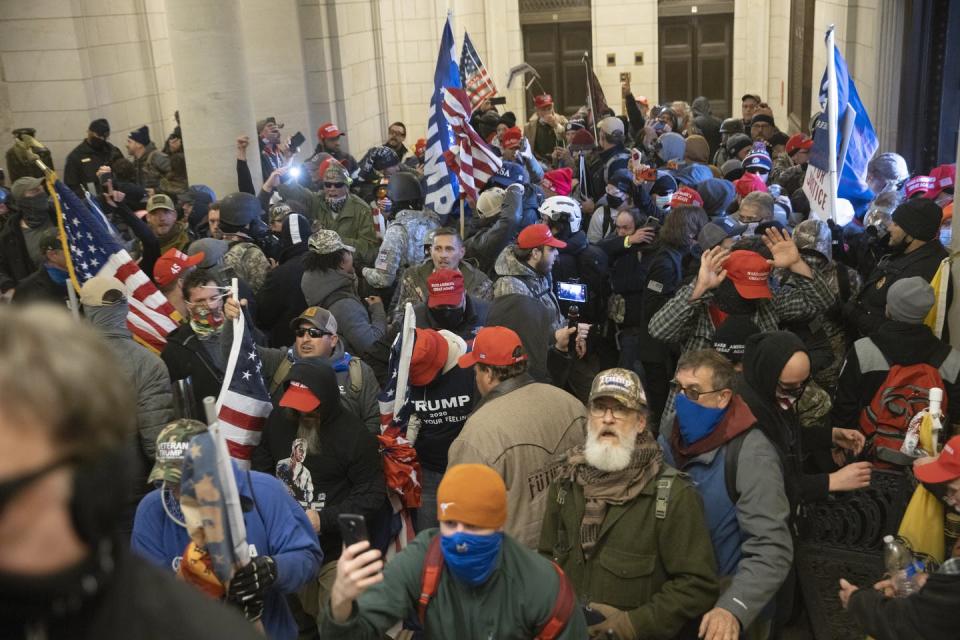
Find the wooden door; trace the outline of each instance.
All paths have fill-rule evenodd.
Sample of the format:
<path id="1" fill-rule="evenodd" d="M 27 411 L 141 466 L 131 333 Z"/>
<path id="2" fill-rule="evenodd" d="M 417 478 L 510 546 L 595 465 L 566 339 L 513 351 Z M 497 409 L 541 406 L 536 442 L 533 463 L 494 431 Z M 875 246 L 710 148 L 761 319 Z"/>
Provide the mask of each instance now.
<path id="1" fill-rule="evenodd" d="M 698 96 L 706 96 L 711 102 L 713 115 L 720 118 L 730 117 L 730 107 L 732 100 L 732 64 L 733 14 L 710 14 L 675 17 L 660 17 L 659 22 L 659 95 L 661 104 L 680 99 L 690 103 Z"/>
<path id="2" fill-rule="evenodd" d="M 556 112 L 569 116 L 586 103 L 586 73 L 582 60 L 583 52 L 591 50 L 592 36 L 589 22 L 562 22 L 549 24 L 529 24 L 523 26 L 524 60 L 535 68 L 540 74 L 540 83 L 545 91 L 553 96 Z M 539 85 L 535 82 L 526 96 L 528 113 L 535 113 L 532 95 L 540 92 Z"/>

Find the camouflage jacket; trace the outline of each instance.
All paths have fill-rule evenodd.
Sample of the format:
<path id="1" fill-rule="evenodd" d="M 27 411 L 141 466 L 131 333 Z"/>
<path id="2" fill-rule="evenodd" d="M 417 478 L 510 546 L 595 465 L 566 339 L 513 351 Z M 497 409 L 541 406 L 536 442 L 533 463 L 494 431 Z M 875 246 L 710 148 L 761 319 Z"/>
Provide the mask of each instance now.
<path id="1" fill-rule="evenodd" d="M 405 210 L 398 213 L 395 219 L 387 228 L 373 267 L 363 268 L 363 276 L 370 285 L 377 288 L 386 288 L 393 285 L 401 271 L 408 266 L 421 263 L 425 256 L 424 248 L 428 234 L 440 226 L 439 217 L 431 210 Z"/>
<path id="2" fill-rule="evenodd" d="M 432 260 L 428 259 L 421 264 L 407 269 L 401 279 L 400 284 L 394 297 L 394 305 L 391 316 L 391 322 L 402 322 L 405 306 L 408 301 L 414 305 L 427 301 L 428 291 L 427 279 L 435 269 Z M 488 301 L 493 299 L 493 284 L 487 276 L 477 268 L 465 261 L 461 261 L 459 267 L 464 279 L 464 286 L 466 293 L 474 298 Z"/>
<path id="3" fill-rule="evenodd" d="M 553 320 L 551 328 L 551 332 L 561 327 L 563 320 L 557 298 L 553 290 L 553 284 L 551 275 L 541 275 L 525 264 L 520 263 L 513 252 L 514 245 L 508 245 L 501 253 L 496 262 L 495 271 L 498 277 L 494 284 L 493 294 L 495 298 L 511 294 L 518 294 L 536 299 L 549 311 Z"/>

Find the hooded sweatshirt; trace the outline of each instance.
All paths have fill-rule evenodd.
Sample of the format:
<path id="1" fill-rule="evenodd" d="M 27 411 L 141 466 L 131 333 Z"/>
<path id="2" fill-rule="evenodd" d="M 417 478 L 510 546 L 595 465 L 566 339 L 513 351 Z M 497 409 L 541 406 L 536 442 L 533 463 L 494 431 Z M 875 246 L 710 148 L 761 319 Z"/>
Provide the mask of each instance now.
<path id="1" fill-rule="evenodd" d="M 829 483 L 828 473 L 803 474 L 802 466 L 805 456 L 815 450 L 832 448 L 832 430 L 828 427 L 823 428 L 809 427 L 801 430 L 796 405 L 788 410 L 781 409 L 776 399 L 776 391 L 780 376 L 787 362 L 798 352 L 807 353 L 805 345 L 795 334 L 785 331 L 774 331 L 755 334 L 748 339 L 743 361 L 743 383 L 738 391 L 744 398 L 757 419 L 759 427 L 775 446 L 783 462 L 786 488 L 793 513 L 801 502 L 814 502 L 827 498 Z"/>
<path id="2" fill-rule="evenodd" d="M 289 412 L 279 407 L 279 401 L 286 389 L 286 384 L 273 394 L 275 408 L 265 426 L 260 444 L 254 452 L 252 462 L 254 469 L 273 474 L 289 483 L 290 477 L 278 472 L 289 466 L 294 440 L 305 437 L 307 443 L 303 465 L 308 473 L 305 482 L 287 488 L 294 495 L 301 496 L 301 507 L 318 511 L 321 523 L 320 542 L 326 563 L 340 556 L 342 542 L 337 517 L 342 513 L 359 514 L 365 516 L 372 535 L 382 524 L 387 495 L 378 441 L 363 425 L 358 417 L 343 409 L 335 373 L 332 366 L 316 363 L 322 378 L 319 410 L 320 426 L 314 431 L 304 431 Z"/>
<path id="3" fill-rule="evenodd" d="M 307 306 L 320 306 L 331 312 L 337 321 L 339 335 L 348 342 L 345 347 L 356 353 L 365 354 L 386 332 L 386 314 L 382 304 L 376 304 L 369 307 L 369 312 L 356 293 L 356 276 L 331 269 L 327 270 L 306 271 L 301 280 L 301 287 Z"/>

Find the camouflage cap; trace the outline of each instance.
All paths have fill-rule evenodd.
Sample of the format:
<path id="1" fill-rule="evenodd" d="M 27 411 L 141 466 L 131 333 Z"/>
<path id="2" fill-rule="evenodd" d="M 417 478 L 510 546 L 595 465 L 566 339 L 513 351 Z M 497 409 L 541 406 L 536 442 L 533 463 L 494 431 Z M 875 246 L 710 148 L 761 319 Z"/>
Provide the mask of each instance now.
<path id="1" fill-rule="evenodd" d="M 148 200 L 146 209 L 148 213 L 158 209 L 176 210 L 172 199 L 166 194 L 159 193 L 152 196 Z"/>
<path id="2" fill-rule="evenodd" d="M 199 421 L 191 419 L 178 419 L 168 424 L 158 435 L 156 445 L 156 461 L 148 479 L 148 483 L 157 483 L 163 481 L 170 485 L 180 484 L 182 465 L 189 444 L 193 437 L 207 430 L 207 425 Z"/>
<path id="3" fill-rule="evenodd" d="M 810 218 L 797 225 L 794 231 L 793 238 L 796 245 L 799 250 L 810 250 L 818 252 L 826 258 L 832 258 L 832 233 L 828 224 L 821 220 Z"/>
<path id="4" fill-rule="evenodd" d="M 344 244 L 341 239 L 338 233 L 332 230 L 321 229 L 312 234 L 308 242 L 308 246 L 311 251 L 320 255 L 326 255 L 342 249 L 346 249 L 351 252 L 355 251 L 354 247 Z"/>
<path id="5" fill-rule="evenodd" d="M 592 384 L 589 396 L 589 402 L 593 402 L 596 398 L 607 397 L 615 399 L 628 409 L 639 410 L 647 407 L 646 395 L 639 377 L 635 372 L 622 368 L 614 368 L 599 372 L 596 376 Z"/>
<path id="6" fill-rule="evenodd" d="M 290 325 L 291 329 L 295 329 L 303 322 L 308 322 L 320 330 L 336 335 L 338 328 L 337 322 L 334 316 L 328 310 L 318 306 L 311 306 L 306 309 L 296 318 L 291 321 Z"/>
<path id="7" fill-rule="evenodd" d="M 324 181 L 346 183 L 348 186 L 351 182 L 349 174 L 345 167 L 338 162 L 331 162 L 323 175 Z"/>

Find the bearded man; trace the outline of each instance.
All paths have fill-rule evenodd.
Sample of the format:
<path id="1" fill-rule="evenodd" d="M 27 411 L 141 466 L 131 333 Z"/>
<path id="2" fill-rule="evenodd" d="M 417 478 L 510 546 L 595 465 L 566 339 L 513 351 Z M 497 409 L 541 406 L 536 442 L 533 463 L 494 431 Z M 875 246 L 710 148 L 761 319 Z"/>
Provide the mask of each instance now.
<path id="1" fill-rule="evenodd" d="M 590 600 L 589 637 L 642 638 L 673 638 L 696 628 L 699 617 L 713 605 L 719 593 L 716 564 L 700 497 L 694 487 L 674 469 L 664 463 L 661 449 L 646 427 L 648 405 L 641 381 L 635 372 L 619 368 L 600 372 L 593 381 L 588 403 L 588 424 L 585 444 L 569 450 L 553 471 L 554 480 L 550 488 L 539 545 L 540 553 L 552 558 L 568 576 L 580 598 Z"/>

